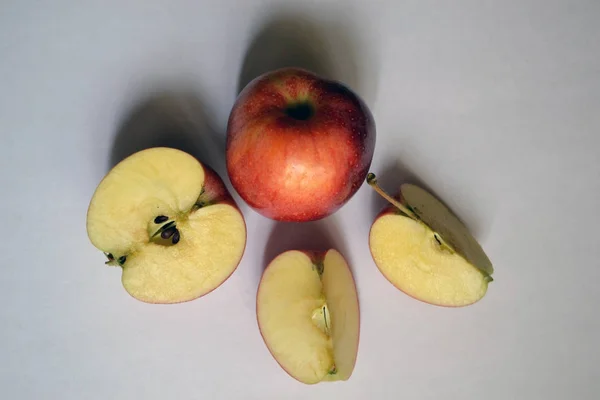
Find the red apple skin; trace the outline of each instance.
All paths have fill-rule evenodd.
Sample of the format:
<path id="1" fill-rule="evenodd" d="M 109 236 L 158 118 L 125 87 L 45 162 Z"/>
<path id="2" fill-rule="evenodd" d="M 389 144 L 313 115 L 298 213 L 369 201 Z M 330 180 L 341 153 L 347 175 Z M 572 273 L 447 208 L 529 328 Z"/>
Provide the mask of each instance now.
<path id="1" fill-rule="evenodd" d="M 237 99 L 229 118 L 227 133 L 227 169 L 233 186 L 244 200 L 261 214 L 275 220 L 293 222 L 303 222 L 321 219 L 335 212 L 352 197 L 363 183 L 371 163 L 375 145 L 375 125 L 370 110 L 359 97 L 340 83 L 324 79 L 310 72 L 295 68 L 286 68 L 262 75 L 246 86 Z M 286 113 L 287 108 L 299 103 L 309 104 L 312 108 L 312 115 L 307 119 L 296 119 Z"/>
<path id="2" fill-rule="evenodd" d="M 301 381 L 283 366 L 275 356 L 275 354 L 269 346 L 267 341 L 263 333 L 258 320 L 258 309 L 259 305 L 257 300 L 256 305 L 256 315 L 259 332 L 269 352 L 273 358 L 282 369 L 291 377 L 301 383 L 307 384 Z M 326 255 L 329 250 L 324 251 L 304 250 L 296 250 L 307 255 L 315 265 L 323 261 Z M 357 291 L 356 284 L 354 277 L 350 268 L 349 269 L 350 273 L 352 277 L 353 282 L 355 291 Z M 359 335 L 357 343 L 357 347 L 355 351 L 358 355 L 358 348 L 360 341 L 360 328 L 359 330 Z M 259 282 L 256 298 L 258 299 L 258 295 L 260 291 L 261 286 Z M 358 312 L 359 324 L 359 328 L 360 326 L 360 306 Z M 272 262 L 277 256 L 266 266 L 265 271 L 270 266 Z M 288 252 L 293 250 L 287 250 Z M 356 359 L 355 364 L 356 366 Z"/>
<path id="3" fill-rule="evenodd" d="M 202 164 L 205 174 L 205 178 L 203 189 L 202 200 L 215 204 L 219 204 L 223 203 L 228 204 L 235 208 L 239 212 L 241 212 L 235 201 L 229 192 L 223 181 L 217 173 L 211 168 L 206 165 Z"/>
<path id="4" fill-rule="evenodd" d="M 369 249 L 373 260 L 377 268 L 387 281 L 393 285 L 397 289 L 408 296 L 423 303 L 439 307 L 450 308 L 460 308 L 468 306 L 475 303 L 472 303 L 456 306 L 447 305 L 432 303 L 419 298 L 412 295 L 404 291 L 400 288 L 395 285 L 392 281 L 379 266 L 375 260 L 372 249 L 372 248 L 369 242 Z M 370 235 L 372 228 L 375 223 L 379 218 L 389 214 L 402 214 L 394 205 L 390 205 L 384 207 L 382 211 L 377 215 L 370 229 L 369 236 L 369 241 L 370 243 Z M 406 203 L 402 196 L 399 194 L 393 197 L 401 202 L 401 203 L 406 204 Z"/>

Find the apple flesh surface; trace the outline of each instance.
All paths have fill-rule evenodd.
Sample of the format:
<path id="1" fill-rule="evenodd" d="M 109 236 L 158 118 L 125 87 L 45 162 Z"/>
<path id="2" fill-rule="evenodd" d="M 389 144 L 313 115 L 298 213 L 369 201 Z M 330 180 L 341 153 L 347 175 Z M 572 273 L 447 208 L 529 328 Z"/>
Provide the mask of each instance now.
<path id="1" fill-rule="evenodd" d="M 451 307 L 458 307 L 472 304 L 483 298 L 492 279 L 493 268 L 489 259 L 461 221 L 444 205 L 432 195 L 415 185 L 406 184 L 401 186 L 400 195 L 400 202 L 414 218 L 405 214 L 393 205 L 385 209 L 376 219 L 371 228 L 369 242 L 372 255 L 377 267 L 392 284 L 413 298 L 435 305 Z"/>
<path id="2" fill-rule="evenodd" d="M 348 380 L 352 374 L 356 361 L 359 339 L 359 306 L 355 284 L 350 270 L 343 256 L 335 250 L 331 249 L 323 253 L 318 253 L 292 250 L 277 256 L 266 268 L 260 283 L 257 295 L 257 320 L 263 338 L 270 352 L 283 369 L 294 378 L 303 383 L 314 384 L 323 381 Z"/>
<path id="3" fill-rule="evenodd" d="M 280 221 L 301 222 L 320 219 L 333 213 L 349 200 L 363 183 L 372 159 L 375 143 L 375 125 L 370 111 L 360 98 L 349 89 L 338 82 L 327 80 L 307 71 L 294 68 L 286 68 L 262 75 L 248 84 L 237 99 L 229 118 L 227 133 L 227 168 L 233 186 L 248 204 L 264 216 Z"/>
<path id="4" fill-rule="evenodd" d="M 177 303 L 191 300 L 210 292 L 221 284 L 233 273 L 241 258 L 245 247 L 246 231 L 244 219 L 221 180 L 213 171 L 185 152 L 169 148 L 151 148 L 131 155 L 113 168 L 100 183 L 91 200 L 87 216 L 87 233 L 92 244 L 107 255 L 110 265 L 122 266 L 122 283 L 127 292 L 135 298 L 148 303 Z"/>

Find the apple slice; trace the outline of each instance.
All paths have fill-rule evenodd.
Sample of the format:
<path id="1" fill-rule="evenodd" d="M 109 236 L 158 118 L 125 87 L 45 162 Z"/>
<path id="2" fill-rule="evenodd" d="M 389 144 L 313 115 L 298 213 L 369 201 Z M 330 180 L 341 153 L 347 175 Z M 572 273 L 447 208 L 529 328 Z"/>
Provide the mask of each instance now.
<path id="1" fill-rule="evenodd" d="M 307 252 L 294 250 L 285 252 L 276 257 L 267 267 L 262 277 L 257 294 L 257 318 L 260 331 L 270 352 L 283 369 L 294 378 L 306 384 L 313 384 L 323 381 L 348 380 L 352 374 L 357 356 L 359 337 L 359 306 L 355 284 L 350 270 L 343 256 L 334 249 L 321 253 Z"/>
<path id="2" fill-rule="evenodd" d="M 87 216 L 87 233 L 92 244 L 107 255 L 108 264 L 122 267 L 122 283 L 127 292 L 135 298 L 148 303 L 174 303 L 192 300 L 213 290 L 225 281 L 235 270 L 245 249 L 246 229 L 243 217 L 221 180 L 214 172 L 183 151 L 167 148 L 151 148 L 131 155 L 114 167 L 100 183 L 92 197 Z"/>
<path id="3" fill-rule="evenodd" d="M 414 298 L 436 305 L 454 307 L 470 305 L 478 301 L 486 294 L 488 283 L 492 281 L 493 266 L 486 254 L 464 225 L 446 206 L 433 196 L 418 186 L 407 184 L 402 185 L 400 189 L 400 202 L 389 195 L 378 186 L 375 175 L 370 172 L 366 181 L 380 194 L 391 203 L 376 219 L 371 228 L 369 239 L 369 244 L 374 261 L 381 272 L 393 285 Z"/>

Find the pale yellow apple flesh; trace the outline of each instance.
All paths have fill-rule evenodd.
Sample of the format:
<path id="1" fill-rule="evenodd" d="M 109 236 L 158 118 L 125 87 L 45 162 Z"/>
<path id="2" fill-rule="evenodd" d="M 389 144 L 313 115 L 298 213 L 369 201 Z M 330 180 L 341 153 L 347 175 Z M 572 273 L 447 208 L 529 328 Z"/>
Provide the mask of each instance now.
<path id="1" fill-rule="evenodd" d="M 474 303 L 485 295 L 487 287 L 485 276 L 462 257 L 442 247 L 436 239 L 432 230 L 408 217 L 397 214 L 386 214 L 377 219 L 371 228 L 370 239 L 371 251 L 376 264 L 386 278 L 402 291 L 415 298 L 433 304 L 449 306 L 460 306 Z"/>
<path id="2" fill-rule="evenodd" d="M 369 242 L 373 259 L 382 273 L 393 285 L 414 298 L 436 305 L 455 307 L 470 305 L 484 297 L 493 272 L 492 264 L 481 247 L 468 231 L 464 225 L 451 211 L 432 195 L 417 186 L 405 184 L 401 186 L 399 202 L 383 192 L 394 207 L 378 217 L 371 227 Z M 369 183 L 381 193 L 373 175 Z"/>
<path id="3" fill-rule="evenodd" d="M 213 196 L 215 189 L 206 187 L 209 175 L 215 173 L 206 169 L 193 157 L 182 151 L 166 148 L 154 148 L 139 152 L 125 159 L 111 170 L 98 186 L 91 201 L 87 217 L 87 233 L 93 245 L 117 260 L 123 269 L 122 282 L 128 293 L 140 300 L 152 303 L 173 303 L 191 300 L 211 291 L 222 283 L 235 270 L 245 248 L 246 232 L 244 220 L 238 209 L 230 202 L 220 200 Z M 156 235 L 164 224 L 155 222 L 156 216 L 166 216 L 179 231 L 180 241 L 175 244 Z"/>
<path id="4" fill-rule="evenodd" d="M 340 253 L 335 250 L 330 250 L 316 260 L 303 251 L 288 251 L 278 256 L 269 264 L 262 277 L 257 296 L 257 318 L 261 333 L 268 348 L 281 367 L 297 380 L 307 384 L 313 384 L 326 380 L 347 380 L 352 374 L 356 360 L 359 337 L 359 304 L 354 281 L 348 265 Z"/>
<path id="5" fill-rule="evenodd" d="M 401 197 L 401 202 L 409 207 L 419 218 L 423 222 L 442 237 L 445 242 L 456 252 L 462 256 L 470 263 L 488 275 L 493 275 L 493 267 L 491 262 L 476 239 L 471 235 L 467 228 L 443 203 L 423 189 L 413 184 L 403 184 L 400 189 Z"/>

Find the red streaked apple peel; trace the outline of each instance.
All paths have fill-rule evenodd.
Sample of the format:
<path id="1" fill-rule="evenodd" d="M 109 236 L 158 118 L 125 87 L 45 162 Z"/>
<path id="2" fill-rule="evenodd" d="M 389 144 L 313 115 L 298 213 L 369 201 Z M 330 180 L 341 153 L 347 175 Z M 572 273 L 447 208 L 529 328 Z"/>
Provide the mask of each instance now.
<path id="1" fill-rule="evenodd" d="M 227 131 L 227 168 L 233 186 L 248 204 L 266 217 L 281 221 L 302 222 L 320 219 L 333 213 L 349 200 L 363 183 L 372 159 L 375 143 L 375 127 L 373 118 L 367 107 L 359 97 L 340 83 L 324 79 L 307 71 L 295 68 L 286 68 L 262 75 L 247 85 L 238 98 L 230 114 Z"/>
<path id="2" fill-rule="evenodd" d="M 91 200 L 87 216 L 87 233 L 92 244 L 108 256 L 107 264 L 122 266 L 122 283 L 127 292 L 135 298 L 148 303 L 177 303 L 195 299 L 213 290 L 224 282 L 235 270 L 243 254 L 246 240 L 246 229 L 243 217 L 221 180 L 216 173 L 185 152 L 169 148 L 151 148 L 133 154 L 114 167 L 99 184 Z"/>
<path id="3" fill-rule="evenodd" d="M 492 281 L 493 267 L 489 259 L 479 244 L 468 231 L 464 224 L 440 201 L 420 187 L 409 184 L 403 184 L 400 189 L 399 201 L 389 195 L 378 186 L 375 175 L 370 173 L 366 181 L 381 195 L 391 203 L 376 219 L 371 228 L 369 236 L 369 244 L 374 261 L 380 271 L 393 285 L 412 297 L 431 304 L 452 307 L 466 306 L 479 301 L 487 292 L 488 283 Z"/>
<path id="4" fill-rule="evenodd" d="M 261 279 L 257 295 L 257 320 L 261 334 L 269 350 L 275 359 L 288 374 L 302 383 L 313 384 L 323 381 L 348 380 L 352 374 L 356 361 L 359 339 L 359 308 L 357 292 L 352 274 L 343 256 L 334 249 L 320 253 L 292 250 L 280 254 L 267 267 Z"/>

